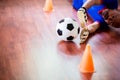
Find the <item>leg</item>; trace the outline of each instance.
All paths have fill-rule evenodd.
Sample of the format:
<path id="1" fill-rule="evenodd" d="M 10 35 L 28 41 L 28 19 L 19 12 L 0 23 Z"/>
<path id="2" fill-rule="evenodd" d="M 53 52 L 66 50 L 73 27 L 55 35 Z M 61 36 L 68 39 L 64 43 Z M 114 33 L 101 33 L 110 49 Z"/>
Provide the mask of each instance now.
<path id="1" fill-rule="evenodd" d="M 95 15 L 93 15 L 95 13 L 96 14 L 98 12 L 98 10 L 96 10 L 95 9 L 93 10 L 93 8 L 90 9 L 89 8 L 92 7 L 93 5 L 96 5 L 96 4 L 101 4 L 101 0 L 88 0 L 83 4 L 82 8 L 79 9 L 77 14 L 78 18 L 80 21 L 81 26 L 83 28 L 80 35 L 80 40 L 81 40 L 81 43 L 84 43 L 87 40 L 89 33 L 95 32 L 98 29 L 100 25 L 99 24 L 97 21 L 87 26 L 87 29 L 85 27 L 86 27 L 86 23 L 87 23 L 86 9 L 89 9 L 92 15 L 95 16 Z M 99 16 L 97 15 L 98 17 L 95 17 L 95 21 L 96 19 L 99 19 Z M 93 11 L 95 12 L 93 13 Z M 91 11 L 92 11 L 92 12 Z M 93 17 L 94 18 L 94 17 Z M 100 18 L 101 18 L 101 17 Z"/>
<path id="2" fill-rule="evenodd" d="M 88 25 L 87 27 L 90 33 L 94 33 L 100 26 L 100 23 L 96 21 L 94 22 L 93 23 Z"/>
<path id="3" fill-rule="evenodd" d="M 102 3 L 102 0 L 86 0 L 86 1 L 83 5 L 82 7 L 86 7 L 84 8 L 88 9 L 94 5 L 98 5 Z"/>
<path id="4" fill-rule="evenodd" d="M 78 18 L 80 21 L 81 27 L 85 27 L 85 25 L 87 21 L 86 10 L 95 5 L 101 4 L 102 2 L 101 1 L 103 0 L 86 0 L 83 5 L 78 11 L 77 14 Z"/>

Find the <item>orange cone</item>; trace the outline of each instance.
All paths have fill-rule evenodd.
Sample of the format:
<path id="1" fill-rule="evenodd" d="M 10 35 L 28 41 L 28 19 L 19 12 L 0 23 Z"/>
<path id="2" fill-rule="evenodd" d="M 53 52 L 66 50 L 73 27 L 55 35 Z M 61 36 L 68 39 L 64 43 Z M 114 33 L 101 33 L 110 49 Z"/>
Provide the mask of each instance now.
<path id="1" fill-rule="evenodd" d="M 45 5 L 43 9 L 45 12 L 51 12 L 53 9 L 53 5 L 52 0 L 46 0 Z"/>
<path id="2" fill-rule="evenodd" d="M 79 67 L 80 67 L 80 71 L 84 73 L 90 73 L 94 72 L 94 65 L 93 61 L 92 56 L 91 48 L 89 44 L 87 44 L 85 51 L 83 55 L 82 60 Z"/>

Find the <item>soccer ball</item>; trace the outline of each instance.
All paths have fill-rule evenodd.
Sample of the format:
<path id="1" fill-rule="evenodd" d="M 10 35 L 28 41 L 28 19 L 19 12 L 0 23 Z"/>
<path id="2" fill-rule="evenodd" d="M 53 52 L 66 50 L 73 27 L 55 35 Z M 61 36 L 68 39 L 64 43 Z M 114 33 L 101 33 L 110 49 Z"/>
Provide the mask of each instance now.
<path id="1" fill-rule="evenodd" d="M 70 18 L 65 18 L 61 20 L 57 23 L 56 30 L 58 37 L 59 37 L 63 40 L 67 41 L 71 41 L 75 39 L 78 35 L 80 31 L 80 29 L 79 25 L 74 19 Z"/>

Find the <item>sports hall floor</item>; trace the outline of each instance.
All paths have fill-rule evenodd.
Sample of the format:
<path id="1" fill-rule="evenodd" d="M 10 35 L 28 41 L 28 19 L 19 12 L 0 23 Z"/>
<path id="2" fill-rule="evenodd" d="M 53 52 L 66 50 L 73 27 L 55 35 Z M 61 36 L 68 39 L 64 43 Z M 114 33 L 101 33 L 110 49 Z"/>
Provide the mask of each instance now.
<path id="1" fill-rule="evenodd" d="M 71 5 L 72 5 L 71 0 L 53 0 L 53 3 L 54 11 L 50 13 L 47 13 L 43 12 L 43 7 L 45 3 L 45 0 L 0 0 L 0 80 L 120 80 L 120 29 L 110 28 L 109 30 L 105 31 L 99 31 L 92 35 L 86 43 L 80 45 L 80 48 L 76 43 L 72 42 L 68 42 L 60 41 L 59 40 L 56 35 L 56 31 L 55 30 L 57 22 L 61 19 L 66 17 L 70 17 L 76 19 L 77 19 L 76 15 L 76 11 L 73 9 Z M 84 74 L 80 72 L 78 67 L 82 57 L 86 44 L 90 44 L 92 49 L 92 53 L 94 62 L 95 69 L 95 73 Z"/>

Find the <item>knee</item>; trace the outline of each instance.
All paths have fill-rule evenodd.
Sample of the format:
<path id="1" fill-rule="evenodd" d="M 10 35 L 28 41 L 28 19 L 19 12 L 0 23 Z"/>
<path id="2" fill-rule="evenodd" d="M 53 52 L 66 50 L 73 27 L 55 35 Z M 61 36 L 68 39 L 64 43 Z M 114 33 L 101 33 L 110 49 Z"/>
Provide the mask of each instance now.
<path id="1" fill-rule="evenodd" d="M 85 0 L 88 2 L 92 4 L 96 4 L 96 1 L 98 0 Z"/>
<path id="2" fill-rule="evenodd" d="M 95 5 L 97 5 L 102 4 L 102 0 L 86 0 L 88 1 Z"/>

